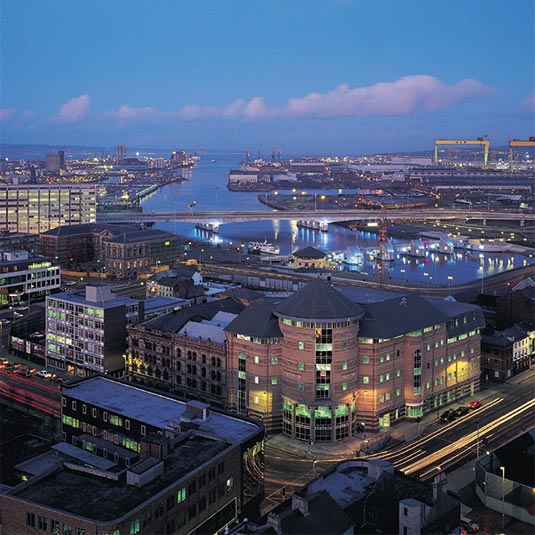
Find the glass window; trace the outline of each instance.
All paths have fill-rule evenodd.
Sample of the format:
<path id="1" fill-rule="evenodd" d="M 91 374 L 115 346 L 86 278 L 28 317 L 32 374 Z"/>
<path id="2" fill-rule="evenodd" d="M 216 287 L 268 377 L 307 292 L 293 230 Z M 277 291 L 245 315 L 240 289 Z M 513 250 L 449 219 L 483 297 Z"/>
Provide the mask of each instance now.
<path id="1" fill-rule="evenodd" d="M 363 384 L 369 384 L 369 376 L 363 376 Z"/>

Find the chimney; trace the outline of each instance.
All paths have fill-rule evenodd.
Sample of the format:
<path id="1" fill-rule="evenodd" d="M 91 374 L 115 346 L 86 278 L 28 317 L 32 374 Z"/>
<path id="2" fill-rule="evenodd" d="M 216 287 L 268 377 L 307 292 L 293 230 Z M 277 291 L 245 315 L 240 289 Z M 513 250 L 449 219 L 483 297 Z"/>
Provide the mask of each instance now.
<path id="1" fill-rule="evenodd" d="M 301 491 L 298 491 L 292 495 L 292 510 L 298 510 L 305 516 L 309 515 L 308 503 L 308 499 L 306 493 Z"/>

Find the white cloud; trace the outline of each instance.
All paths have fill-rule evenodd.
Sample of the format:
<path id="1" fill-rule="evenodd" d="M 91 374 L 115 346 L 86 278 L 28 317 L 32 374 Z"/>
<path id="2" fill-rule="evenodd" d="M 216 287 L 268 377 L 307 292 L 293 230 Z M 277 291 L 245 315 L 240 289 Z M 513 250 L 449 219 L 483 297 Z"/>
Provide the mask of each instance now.
<path id="1" fill-rule="evenodd" d="M 129 119 L 137 118 L 142 116 L 153 115 L 158 113 L 154 108 L 149 106 L 143 107 L 132 107 L 124 103 L 118 110 L 114 112 L 110 112 L 110 115 L 122 120 Z"/>
<path id="2" fill-rule="evenodd" d="M 83 94 L 66 102 L 60 107 L 59 116 L 59 121 L 70 122 L 75 122 L 85 117 L 88 113 L 91 102 L 90 96 L 87 94 Z"/>
<path id="3" fill-rule="evenodd" d="M 152 107 L 134 107 L 124 104 L 118 110 L 104 114 L 120 120 L 128 120 L 140 118 L 175 120 L 201 120 L 223 118 L 253 120 L 271 118 L 321 118 L 387 116 L 404 116 L 419 113 L 432 113 L 464 101 L 489 93 L 490 89 L 477 80 L 465 79 L 452 85 L 447 85 L 435 77 L 427 75 L 404 76 L 393 82 L 381 82 L 373 85 L 353 88 L 346 84 L 342 84 L 332 91 L 325 93 L 312 92 L 305 96 L 290 98 L 284 108 L 268 107 L 263 97 L 258 96 L 248 99 L 240 98 L 223 107 L 187 105 L 176 111 L 162 112 Z"/>
<path id="4" fill-rule="evenodd" d="M 351 88 L 345 84 L 326 94 L 313 93 L 301 98 L 291 98 L 284 112 L 285 115 L 293 117 L 338 117 L 388 115 L 401 116 L 421 112 L 434 112 L 459 102 L 488 93 L 488 88 L 476 80 L 467 79 L 450 86 L 446 85 L 436 78 L 426 75 L 405 76 L 394 82 L 382 82 L 370 86 Z"/>

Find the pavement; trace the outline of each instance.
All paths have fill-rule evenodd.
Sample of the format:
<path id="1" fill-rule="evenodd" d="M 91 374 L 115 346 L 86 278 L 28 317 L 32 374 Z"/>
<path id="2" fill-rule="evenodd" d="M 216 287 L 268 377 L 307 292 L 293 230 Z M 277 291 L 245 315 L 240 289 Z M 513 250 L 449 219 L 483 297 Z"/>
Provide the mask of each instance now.
<path id="1" fill-rule="evenodd" d="M 297 441 L 283 434 L 271 435 L 265 440 L 270 448 L 290 453 L 303 458 L 318 460 L 326 460 L 355 458 L 358 452 L 376 441 L 384 440 L 390 447 L 396 444 L 411 441 L 427 434 L 436 429 L 439 413 L 442 411 L 438 409 L 424 416 L 419 423 L 406 420 L 400 422 L 389 429 L 379 433 L 362 433 L 358 436 L 335 442 L 322 442 L 311 444 L 305 441 Z M 483 400 L 496 396 L 499 392 L 491 387 L 477 393 L 473 398 Z M 441 409 L 453 408 L 469 402 L 463 399 L 464 403 L 457 403 Z M 520 382 L 523 373 L 509 381 L 510 384 L 515 378 Z M 529 370 L 535 377 L 535 369 Z"/>

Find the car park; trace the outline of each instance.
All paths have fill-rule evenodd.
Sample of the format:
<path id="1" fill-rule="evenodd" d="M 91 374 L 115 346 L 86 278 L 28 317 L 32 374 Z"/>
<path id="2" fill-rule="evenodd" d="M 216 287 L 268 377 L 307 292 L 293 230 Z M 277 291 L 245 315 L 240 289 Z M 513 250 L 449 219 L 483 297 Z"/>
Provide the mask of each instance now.
<path id="1" fill-rule="evenodd" d="M 481 407 L 481 401 L 476 399 L 476 400 L 471 401 L 469 404 L 469 408 L 472 409 L 476 409 Z"/>
<path id="2" fill-rule="evenodd" d="M 454 411 L 450 410 L 445 410 L 440 416 L 440 420 L 443 422 L 450 422 L 454 420 L 455 418 L 455 416 Z"/>
<path id="3" fill-rule="evenodd" d="M 466 406 L 459 406 L 454 412 L 456 417 L 461 417 L 469 413 L 469 408 Z"/>

